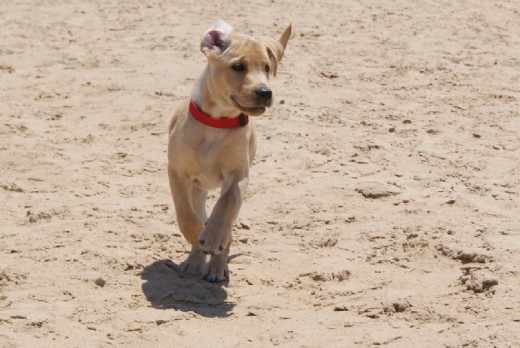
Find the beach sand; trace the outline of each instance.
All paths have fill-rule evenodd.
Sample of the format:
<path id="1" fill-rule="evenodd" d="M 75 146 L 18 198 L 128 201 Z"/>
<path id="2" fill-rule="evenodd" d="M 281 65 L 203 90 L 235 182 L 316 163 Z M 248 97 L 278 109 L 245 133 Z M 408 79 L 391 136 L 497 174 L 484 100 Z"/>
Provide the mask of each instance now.
<path id="1" fill-rule="evenodd" d="M 352 347 L 384 346 L 393 347 L 511 347 L 520 343 L 520 4 L 516 0 L 484 1 L 296 1 L 292 0 L 250 1 L 12 1 L 0 2 L 0 347 Z M 199 49 L 201 34 L 216 20 L 225 19 L 241 33 L 278 36 L 290 21 L 294 31 L 272 86 L 277 101 L 265 115 L 254 119 L 259 135 L 258 153 L 250 174 L 249 191 L 236 223 L 230 260 L 231 280 L 228 285 L 214 285 L 175 271 L 190 249 L 177 227 L 166 171 L 168 122 L 178 102 L 188 96 L 206 61 Z M 207 207 L 214 203 L 218 192 L 212 193 Z"/>

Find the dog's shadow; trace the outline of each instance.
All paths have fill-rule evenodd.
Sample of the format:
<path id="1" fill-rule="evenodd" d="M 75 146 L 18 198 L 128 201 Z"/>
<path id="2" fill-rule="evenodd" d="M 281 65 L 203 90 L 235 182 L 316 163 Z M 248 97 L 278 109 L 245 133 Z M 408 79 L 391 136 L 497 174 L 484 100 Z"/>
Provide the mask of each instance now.
<path id="1" fill-rule="evenodd" d="M 235 304 L 226 302 L 228 294 L 222 285 L 209 283 L 203 280 L 198 277 L 186 275 L 177 271 L 178 266 L 170 260 L 159 260 L 145 267 L 142 274 L 142 279 L 145 280 L 142 286 L 143 293 L 154 308 L 163 309 L 173 309 L 183 311 L 192 311 L 200 315 L 207 317 L 225 317 L 230 315 Z"/>

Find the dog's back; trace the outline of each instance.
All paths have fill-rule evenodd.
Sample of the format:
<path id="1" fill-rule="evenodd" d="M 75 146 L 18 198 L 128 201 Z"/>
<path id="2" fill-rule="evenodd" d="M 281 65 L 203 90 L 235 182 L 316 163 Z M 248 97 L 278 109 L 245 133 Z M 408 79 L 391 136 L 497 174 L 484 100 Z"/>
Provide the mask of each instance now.
<path id="1" fill-rule="evenodd" d="M 178 106 L 172 117 L 170 121 L 168 134 L 171 135 L 172 131 L 174 128 L 178 120 L 182 115 L 186 115 L 188 110 L 189 100 L 184 100 L 181 105 Z"/>

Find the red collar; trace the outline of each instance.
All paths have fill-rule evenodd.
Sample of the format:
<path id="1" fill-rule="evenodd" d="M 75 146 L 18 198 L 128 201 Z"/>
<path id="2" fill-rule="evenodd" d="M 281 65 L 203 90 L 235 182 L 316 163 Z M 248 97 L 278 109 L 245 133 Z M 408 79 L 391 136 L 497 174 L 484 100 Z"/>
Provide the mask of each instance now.
<path id="1" fill-rule="evenodd" d="M 191 114 L 195 119 L 204 124 L 211 127 L 223 129 L 243 127 L 248 124 L 248 115 L 242 113 L 237 116 L 229 118 L 215 118 L 205 113 L 197 106 L 193 100 L 190 100 L 189 110 Z"/>

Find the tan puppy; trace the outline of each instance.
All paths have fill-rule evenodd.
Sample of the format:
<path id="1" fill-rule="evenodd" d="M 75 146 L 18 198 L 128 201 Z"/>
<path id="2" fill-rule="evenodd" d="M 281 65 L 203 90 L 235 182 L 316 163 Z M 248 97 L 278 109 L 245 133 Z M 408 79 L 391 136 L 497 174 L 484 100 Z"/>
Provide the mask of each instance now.
<path id="1" fill-rule="evenodd" d="M 272 91 L 268 88 L 269 75 L 275 75 L 291 33 L 291 25 L 287 27 L 279 40 L 267 37 L 255 38 L 235 32 L 226 22 L 219 21 L 203 34 L 200 50 L 206 55 L 208 64 L 195 84 L 190 101 L 184 102 L 174 114 L 169 129 L 168 162 L 168 173 L 179 229 L 192 246 L 189 256 L 179 267 L 180 271 L 198 272 L 209 282 L 220 282 L 229 280 L 227 260 L 232 239 L 232 227 L 238 215 L 247 185 L 250 166 L 256 152 L 256 140 L 254 124 L 249 121 L 248 115 L 260 116 L 272 105 Z M 221 188 L 220 196 L 208 219 L 205 204 L 208 190 Z M 206 265 L 206 254 L 212 257 Z"/>

